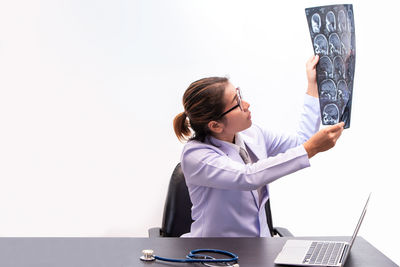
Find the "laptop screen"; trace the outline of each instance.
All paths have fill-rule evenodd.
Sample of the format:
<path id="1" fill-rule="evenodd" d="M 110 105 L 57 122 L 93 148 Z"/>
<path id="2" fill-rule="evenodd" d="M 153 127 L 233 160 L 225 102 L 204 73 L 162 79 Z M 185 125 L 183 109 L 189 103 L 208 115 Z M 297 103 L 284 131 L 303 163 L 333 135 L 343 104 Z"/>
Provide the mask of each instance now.
<path id="1" fill-rule="evenodd" d="M 349 243 L 349 247 L 345 256 L 347 259 L 347 256 L 349 253 L 352 247 L 359 230 L 363 220 L 366 213 L 368 204 L 371 194 L 372 193 L 370 193 L 367 200 L 361 215 L 359 220 L 352 237 Z"/>

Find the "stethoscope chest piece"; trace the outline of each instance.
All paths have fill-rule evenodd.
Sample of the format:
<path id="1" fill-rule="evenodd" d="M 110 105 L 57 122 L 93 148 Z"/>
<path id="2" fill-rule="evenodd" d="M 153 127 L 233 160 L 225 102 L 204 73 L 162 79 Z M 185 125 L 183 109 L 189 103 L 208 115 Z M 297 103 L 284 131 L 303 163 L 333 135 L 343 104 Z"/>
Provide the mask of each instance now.
<path id="1" fill-rule="evenodd" d="M 155 261 L 154 252 L 153 250 L 149 249 L 144 249 L 146 250 L 142 250 L 143 255 L 140 258 L 140 260 L 145 261 Z"/>

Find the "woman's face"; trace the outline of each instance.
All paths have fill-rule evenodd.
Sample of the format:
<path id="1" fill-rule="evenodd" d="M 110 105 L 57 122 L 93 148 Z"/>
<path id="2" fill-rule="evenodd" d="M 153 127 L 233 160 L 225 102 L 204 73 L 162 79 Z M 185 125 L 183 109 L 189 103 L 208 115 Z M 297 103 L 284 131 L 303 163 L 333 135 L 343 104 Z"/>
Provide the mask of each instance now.
<path id="1" fill-rule="evenodd" d="M 251 117 L 251 113 L 249 109 L 250 104 L 242 99 L 242 104 L 241 104 L 243 111 L 239 106 L 231 111 L 224 115 L 225 120 L 223 122 L 224 128 L 223 133 L 229 136 L 234 136 L 238 132 L 242 131 L 248 128 L 252 125 Z M 224 112 L 239 104 L 238 103 L 237 98 L 238 98 L 237 91 L 235 87 L 229 82 L 225 88 L 224 98 L 225 106 Z"/>

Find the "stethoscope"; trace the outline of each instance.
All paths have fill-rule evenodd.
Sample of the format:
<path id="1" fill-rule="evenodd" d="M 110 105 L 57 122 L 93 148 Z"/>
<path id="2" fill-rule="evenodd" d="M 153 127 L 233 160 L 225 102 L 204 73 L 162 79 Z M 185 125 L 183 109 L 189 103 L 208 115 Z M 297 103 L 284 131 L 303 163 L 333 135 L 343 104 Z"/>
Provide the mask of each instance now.
<path id="1" fill-rule="evenodd" d="M 237 263 L 238 259 L 237 255 L 231 252 L 217 249 L 201 249 L 191 250 L 185 259 L 179 259 L 167 258 L 154 255 L 154 251 L 150 249 L 142 250 L 143 256 L 140 257 L 140 260 L 145 261 L 153 261 L 157 260 L 169 262 L 190 263 L 202 263 L 207 266 L 216 266 L 209 263 L 224 263 L 228 266 L 240 267 Z M 201 253 L 214 253 L 222 255 L 228 256 L 231 258 L 217 259 L 209 255 L 203 254 Z M 233 263 L 232 265 L 228 263 Z"/>

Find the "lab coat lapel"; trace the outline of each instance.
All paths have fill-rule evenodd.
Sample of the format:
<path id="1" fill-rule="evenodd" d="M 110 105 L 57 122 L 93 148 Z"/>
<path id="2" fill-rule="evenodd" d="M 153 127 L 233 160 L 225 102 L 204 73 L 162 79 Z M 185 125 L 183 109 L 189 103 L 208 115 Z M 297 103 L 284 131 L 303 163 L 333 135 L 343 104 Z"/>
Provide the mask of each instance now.
<path id="1" fill-rule="evenodd" d="M 247 150 L 249 154 L 253 154 L 253 157 L 256 157 L 256 159 L 252 158 L 253 163 L 254 162 L 257 162 L 260 158 L 264 158 L 260 155 L 262 155 L 263 148 L 258 146 L 254 144 L 249 143 L 245 141 L 246 150 Z M 263 191 L 263 195 L 261 200 L 259 203 L 259 195 L 257 190 L 253 190 L 252 193 L 258 208 L 259 208 L 264 205 L 267 200 L 269 196 L 268 183 L 265 187 L 265 191 Z"/>
<path id="2" fill-rule="evenodd" d="M 250 148 L 245 141 L 245 146 L 246 150 L 248 153 L 250 157 L 252 162 L 257 162 L 258 158 L 258 156 L 254 153 L 253 149 Z M 257 207 L 257 209 L 260 209 L 260 204 L 261 204 L 259 200 L 259 195 L 257 189 L 256 190 L 252 190 L 251 193 L 252 193 L 255 204 Z M 253 154 L 254 156 L 250 155 Z M 254 157 L 255 155 L 256 159 Z"/>
<path id="3" fill-rule="evenodd" d="M 226 143 L 219 140 L 211 136 L 209 136 L 209 138 L 208 143 L 213 144 L 213 145 L 218 147 L 218 149 L 219 149 L 230 158 L 238 162 L 243 163 L 243 159 L 240 156 L 237 150 L 236 150 L 231 146 L 226 144 Z M 258 210 L 260 206 L 259 203 L 259 196 L 257 190 L 253 190 L 249 192 L 252 194 L 254 202 L 257 208 Z M 248 148 L 246 145 L 246 149 Z"/>
<path id="4" fill-rule="evenodd" d="M 260 158 L 264 158 L 267 156 L 263 155 L 263 147 L 250 143 L 245 141 L 245 145 L 248 152 L 249 152 L 249 149 L 257 159 L 258 161 Z"/>

